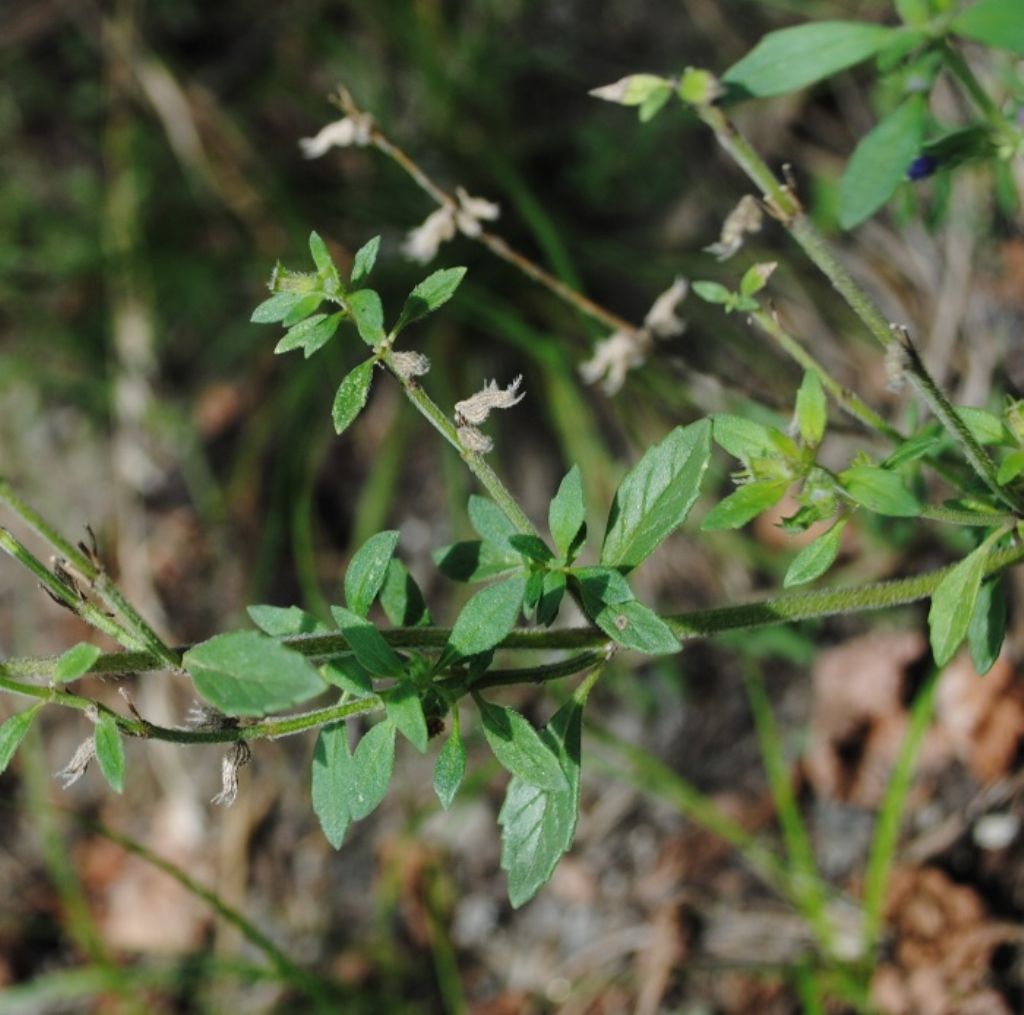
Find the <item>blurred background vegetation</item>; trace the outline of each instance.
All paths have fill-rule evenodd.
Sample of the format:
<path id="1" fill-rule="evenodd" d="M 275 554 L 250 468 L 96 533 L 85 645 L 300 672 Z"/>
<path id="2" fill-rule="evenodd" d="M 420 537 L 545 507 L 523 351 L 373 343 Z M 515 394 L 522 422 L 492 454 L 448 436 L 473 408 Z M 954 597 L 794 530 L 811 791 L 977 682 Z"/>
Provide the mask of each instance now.
<path id="1" fill-rule="evenodd" d="M 646 125 L 586 92 L 635 70 L 725 69 L 769 29 L 814 16 L 893 20 L 889 2 L 418 0 L 285 3 L 39 0 L 9 10 L 0 29 L 0 468 L 26 496 L 76 539 L 90 523 L 126 592 L 174 643 L 194 642 L 240 622 L 249 602 L 298 603 L 317 612 L 336 599 L 346 558 L 371 533 L 390 525 L 439 618 L 452 589 L 436 577 L 428 552 L 464 534 L 468 476 L 389 385 L 377 384 L 368 412 L 339 440 L 329 423 L 332 392 L 359 350 L 335 340 L 314 364 L 273 356 L 274 334 L 247 322 L 276 260 L 298 265 L 314 227 L 343 264 L 372 234 L 384 237 L 375 283 L 393 308 L 425 272 L 400 255 L 403 236 L 434 208 L 403 172 L 372 149 L 345 149 L 305 162 L 297 142 L 339 115 L 326 98 L 342 81 L 387 134 L 440 182 L 501 203 L 498 231 L 514 246 L 615 312 L 636 322 L 677 275 L 734 281 L 753 260 L 784 258 L 772 285 L 782 314 L 827 365 L 889 414 L 906 414 L 906 399 L 886 391 L 883 366 L 850 317 L 771 227 L 730 265 L 702 253 L 747 187 L 699 125 L 674 106 Z M 335 856 L 319 835 L 307 799 L 310 742 L 261 745 L 230 812 L 208 806 L 220 778 L 217 753 L 130 745 L 127 795 L 113 801 L 93 774 L 62 797 L 48 779 L 89 731 L 78 718 L 49 715 L 40 739 L 2 779 L 0 979 L 23 1010 L 221 1011 L 240 1000 L 255 1010 L 287 1010 L 302 984 L 253 971 L 266 952 L 132 852 L 61 808 L 116 827 L 215 889 L 299 965 L 333 980 L 350 1010 L 631 1011 L 794 1010 L 804 949 L 766 950 L 786 920 L 729 855 L 669 807 L 643 796 L 584 746 L 584 811 L 579 844 L 543 897 L 519 914 L 506 909 L 497 862 L 495 770 L 479 767 L 447 822 L 440 822 L 421 766 L 408 759 L 386 806 Z M 457 299 L 410 337 L 434 362 L 427 384 L 442 406 L 522 372 L 528 400 L 504 421 L 493 460 L 536 519 L 569 463 L 582 465 L 597 534 L 616 480 L 640 452 L 674 425 L 720 409 L 788 415 L 799 373 L 737 318 L 688 300 L 686 334 L 660 345 L 614 399 L 582 384 L 576 370 L 604 332 L 462 236 L 444 247 L 435 264 L 470 267 Z M 925 188 L 843 242 L 849 262 L 891 315 L 922 334 L 926 357 L 960 402 L 981 405 L 1024 380 L 1018 342 L 1024 253 L 1017 212 L 996 205 L 985 177 L 967 173 L 949 195 Z M 771 808 L 740 673 L 751 664 L 769 676 L 790 763 L 803 753 L 812 703 L 808 673 L 819 651 L 872 629 L 864 618 L 696 646 L 670 662 L 620 666 L 594 698 L 596 714 L 721 802 L 749 828 L 772 830 Z M 855 74 L 818 89 L 741 110 L 740 120 L 772 164 L 790 162 L 801 194 L 824 229 L 835 232 L 835 181 L 854 144 L 874 122 L 872 93 Z M 712 605 L 779 585 L 794 544 L 767 525 L 749 535 L 679 536 L 637 576 L 639 594 L 665 611 Z M 0 651 L 10 655 L 61 651 L 85 633 L 10 566 L 0 567 Z M 845 577 L 865 581 L 944 562 L 957 547 L 916 526 L 891 522 L 854 531 Z M 693 930 L 721 910 L 740 915 L 753 906 L 769 922 L 717 952 Z M 150 679 L 128 682 L 144 716 L 181 723 L 188 694 Z M 823 841 L 862 836 L 873 805 L 836 796 L 816 832 Z M 882 623 L 920 632 L 923 613 L 911 611 Z M 539 694 L 516 699 L 540 719 L 551 712 Z M 857 856 L 835 867 L 838 884 L 864 861 Z M 838 423 L 834 454 L 857 447 Z M 116 703 L 116 689 L 97 682 L 88 692 Z M 708 489 L 728 488 L 723 461 Z M 957 784 L 948 811 L 973 793 Z M 1020 917 L 1013 893 L 1003 917 Z"/>

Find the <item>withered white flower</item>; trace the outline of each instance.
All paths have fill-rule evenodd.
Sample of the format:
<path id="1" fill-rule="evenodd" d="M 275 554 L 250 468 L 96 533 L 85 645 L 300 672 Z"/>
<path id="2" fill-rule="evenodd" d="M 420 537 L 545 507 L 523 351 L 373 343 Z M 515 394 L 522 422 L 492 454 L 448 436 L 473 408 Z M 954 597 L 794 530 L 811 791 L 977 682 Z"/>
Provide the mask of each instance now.
<path id="1" fill-rule="evenodd" d="M 713 254 L 721 261 L 725 260 L 734 255 L 741 247 L 747 234 L 752 234 L 760 231 L 763 221 L 763 212 L 757 200 L 752 195 L 745 195 L 728 215 L 723 224 L 719 241 L 705 248 L 706 251 Z"/>
<path id="2" fill-rule="evenodd" d="M 300 139 L 299 143 L 305 158 L 310 159 L 321 157 L 333 147 L 366 146 L 370 140 L 370 132 L 373 121 L 369 114 L 356 117 L 347 116 L 323 127 L 314 137 Z"/>
<path id="3" fill-rule="evenodd" d="M 500 206 L 486 199 L 469 195 L 463 187 L 459 186 L 455 189 L 459 204 L 459 208 L 455 214 L 456 223 L 460 231 L 466 235 L 474 238 L 480 234 L 482 228 L 481 222 L 486 220 L 491 221 L 496 220 L 500 214 Z"/>
<path id="4" fill-rule="evenodd" d="M 642 365 L 650 348 L 652 338 L 650 330 L 644 328 L 633 330 L 618 330 L 597 344 L 590 359 L 581 364 L 578 369 L 585 383 L 592 384 L 602 381 L 601 388 L 608 395 L 613 395 L 620 390 L 629 371 Z"/>
<path id="5" fill-rule="evenodd" d="M 480 454 L 485 454 L 493 450 L 493 442 L 477 428 L 473 426 L 459 426 L 457 430 L 457 436 L 462 447 L 469 451 Z"/>
<path id="6" fill-rule="evenodd" d="M 251 758 L 251 751 L 248 745 L 243 741 L 236 741 L 222 759 L 222 790 L 210 801 L 216 805 L 231 806 L 237 797 L 239 780 L 238 775 L 240 768 L 247 764 Z"/>
<path id="7" fill-rule="evenodd" d="M 688 292 L 689 284 L 685 278 L 677 277 L 671 286 L 656 299 L 644 319 L 644 326 L 658 337 L 665 338 L 680 335 L 685 331 L 685 324 L 675 313 L 676 309 Z"/>
<path id="8" fill-rule="evenodd" d="M 517 404 L 526 394 L 518 390 L 523 377 L 519 374 L 507 388 L 499 388 L 495 379 L 487 382 L 483 388 L 468 399 L 455 403 L 455 418 L 457 426 L 474 425 L 482 424 L 493 409 L 507 409 Z"/>
<path id="9" fill-rule="evenodd" d="M 452 208 L 443 205 L 430 214 L 422 224 L 409 232 L 402 247 L 403 254 L 412 260 L 422 263 L 426 263 L 433 259 L 442 243 L 453 238 L 456 232 L 455 214 Z"/>
<path id="10" fill-rule="evenodd" d="M 407 380 L 413 377 L 424 375 L 429 372 L 431 365 L 428 357 L 418 351 L 402 350 L 392 352 L 390 360 L 392 367 L 401 379 Z"/>
<path id="11" fill-rule="evenodd" d="M 95 742 L 93 737 L 89 737 L 80 744 L 68 764 L 54 775 L 61 781 L 62 788 L 67 789 L 79 780 L 85 773 L 90 763 L 96 756 Z"/>

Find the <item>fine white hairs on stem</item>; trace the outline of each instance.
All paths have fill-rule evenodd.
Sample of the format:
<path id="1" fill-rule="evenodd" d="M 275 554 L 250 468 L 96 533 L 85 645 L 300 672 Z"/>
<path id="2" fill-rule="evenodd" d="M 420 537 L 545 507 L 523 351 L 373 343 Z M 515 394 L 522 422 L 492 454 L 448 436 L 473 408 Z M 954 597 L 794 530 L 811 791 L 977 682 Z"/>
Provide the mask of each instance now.
<path id="1" fill-rule="evenodd" d="M 476 428 L 485 422 L 492 411 L 498 409 L 508 409 L 519 403 L 526 394 L 518 390 L 522 381 L 522 375 L 518 375 L 506 388 L 499 388 L 496 380 L 488 381 L 481 390 L 469 398 L 455 403 L 454 416 L 460 443 L 467 450 L 482 454 L 492 450 L 492 442 Z"/>
<path id="2" fill-rule="evenodd" d="M 441 244 L 452 239 L 458 231 L 472 238 L 480 236 L 483 221 L 497 219 L 501 211 L 498 205 L 483 198 L 470 196 L 462 186 L 456 188 L 458 201 L 445 204 L 433 211 L 422 224 L 409 232 L 402 248 L 403 252 L 409 259 L 425 264 L 435 257 Z"/>
<path id="3" fill-rule="evenodd" d="M 707 252 L 714 254 L 721 262 L 734 255 L 741 247 L 747 235 L 757 233 L 761 228 L 763 221 L 763 212 L 757 200 L 752 195 L 745 195 L 728 215 L 723 224 L 719 241 L 705 248 Z"/>
<path id="4" fill-rule="evenodd" d="M 240 769 L 251 761 L 251 751 L 248 745 L 243 741 L 236 741 L 222 759 L 222 790 L 211 799 L 213 804 L 229 807 L 234 803 L 237 797 L 239 781 L 238 774 Z"/>
<path id="5" fill-rule="evenodd" d="M 67 789 L 79 780 L 86 772 L 90 763 L 96 756 L 95 739 L 91 736 L 81 743 L 66 766 L 55 774 L 56 778 L 60 780 L 63 789 Z"/>
<path id="6" fill-rule="evenodd" d="M 300 139 L 299 144 L 305 158 L 310 159 L 321 157 L 333 147 L 365 146 L 371 141 L 372 117 L 366 114 L 355 116 L 347 116 L 326 125 L 314 137 Z"/>

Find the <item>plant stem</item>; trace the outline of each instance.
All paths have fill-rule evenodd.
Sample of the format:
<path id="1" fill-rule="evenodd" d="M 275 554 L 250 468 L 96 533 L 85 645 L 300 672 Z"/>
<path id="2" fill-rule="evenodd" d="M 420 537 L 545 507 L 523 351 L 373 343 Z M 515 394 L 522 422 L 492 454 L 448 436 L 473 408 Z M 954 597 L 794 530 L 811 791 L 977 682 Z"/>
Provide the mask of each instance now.
<path id="1" fill-rule="evenodd" d="M 985 90 L 961 53 L 947 38 L 942 45 L 941 50 L 946 67 L 957 80 L 985 118 L 996 127 L 1006 127 L 1006 120 L 997 106 Z"/>

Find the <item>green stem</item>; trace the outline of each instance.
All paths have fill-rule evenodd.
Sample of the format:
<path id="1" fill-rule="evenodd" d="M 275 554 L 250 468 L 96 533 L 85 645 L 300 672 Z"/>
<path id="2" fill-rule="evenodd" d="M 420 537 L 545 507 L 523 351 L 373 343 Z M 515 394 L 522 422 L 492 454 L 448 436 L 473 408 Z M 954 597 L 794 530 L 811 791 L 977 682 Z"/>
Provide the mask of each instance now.
<path id="1" fill-rule="evenodd" d="M 956 47 L 948 39 L 943 41 L 941 50 L 946 67 L 958 81 L 986 119 L 996 127 L 1005 127 L 1006 121 L 998 107 L 982 86 L 970 66 Z"/>

